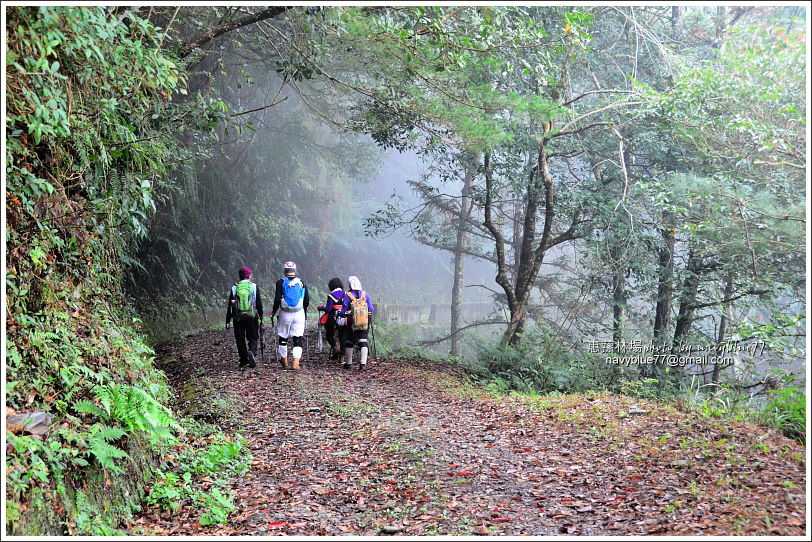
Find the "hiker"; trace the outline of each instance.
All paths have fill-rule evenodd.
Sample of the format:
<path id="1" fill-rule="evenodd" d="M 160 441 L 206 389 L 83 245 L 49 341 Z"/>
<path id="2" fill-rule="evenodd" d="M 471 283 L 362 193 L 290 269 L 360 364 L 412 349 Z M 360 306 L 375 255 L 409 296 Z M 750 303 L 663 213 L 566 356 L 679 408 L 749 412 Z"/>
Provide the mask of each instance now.
<path id="1" fill-rule="evenodd" d="M 279 310 L 277 327 L 278 343 L 278 357 L 282 368 L 288 368 L 288 341 L 291 340 L 293 344 L 291 351 L 292 359 L 292 370 L 298 370 L 302 352 L 306 316 L 306 312 L 309 305 L 309 293 L 304 283 L 296 276 L 297 270 L 295 262 L 289 261 L 284 263 L 283 268 L 284 277 L 277 281 L 273 308 L 271 315 L 272 319 Z"/>
<path id="2" fill-rule="evenodd" d="M 361 282 L 357 276 L 349 276 L 348 281 L 349 287 L 344 298 L 341 317 L 338 324 L 345 326 L 346 334 L 345 358 L 342 367 L 349 370 L 352 366 L 352 362 L 354 347 L 358 345 L 360 352 L 360 361 L 359 370 L 365 370 L 368 356 L 368 336 L 371 317 L 375 309 L 368 295 L 362 288 Z"/>
<path id="3" fill-rule="evenodd" d="M 226 330 L 230 327 L 232 320 L 234 324 L 234 332 L 239 354 L 239 367 L 243 368 L 247 366 L 253 369 L 256 365 L 256 351 L 263 310 L 259 287 L 250 280 L 252 273 L 249 267 L 241 267 L 238 272 L 240 281 L 231 287 L 227 308 L 226 321 Z"/>
<path id="4" fill-rule="evenodd" d="M 332 278 L 328 283 L 328 287 L 330 292 L 324 305 L 318 307 L 318 310 L 326 313 L 320 318 L 320 324 L 324 326 L 328 342 L 331 348 L 330 360 L 338 360 L 343 354 L 345 348 L 346 338 L 346 326 L 337 326 L 336 320 L 337 316 L 343 309 L 343 302 L 345 295 L 343 283 L 339 278 Z M 336 333 L 338 336 L 338 345 L 336 341 Z"/>

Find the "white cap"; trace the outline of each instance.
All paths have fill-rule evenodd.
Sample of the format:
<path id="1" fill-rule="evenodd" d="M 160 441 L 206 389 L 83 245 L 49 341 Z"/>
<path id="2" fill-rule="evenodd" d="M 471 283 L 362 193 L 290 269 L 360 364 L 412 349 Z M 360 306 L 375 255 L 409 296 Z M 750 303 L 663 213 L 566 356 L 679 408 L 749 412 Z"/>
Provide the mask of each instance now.
<path id="1" fill-rule="evenodd" d="M 362 290 L 361 282 L 357 276 L 351 276 L 348 278 L 348 282 L 351 290 L 358 290 L 358 291 Z"/>

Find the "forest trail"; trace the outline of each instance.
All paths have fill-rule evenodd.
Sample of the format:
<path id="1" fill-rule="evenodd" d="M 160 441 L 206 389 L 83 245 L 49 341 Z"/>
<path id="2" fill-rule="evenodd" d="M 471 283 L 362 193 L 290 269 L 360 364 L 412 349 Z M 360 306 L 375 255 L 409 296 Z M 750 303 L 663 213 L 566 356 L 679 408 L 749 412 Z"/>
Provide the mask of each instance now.
<path id="1" fill-rule="evenodd" d="M 237 370 L 232 332 L 209 332 L 159 346 L 159 360 L 181 398 L 193 386 L 209 385 L 245 413 L 232 429 L 244 436 L 255 459 L 250 469 L 232 483 L 236 508 L 225 525 L 201 526 L 185 507 L 173 515 L 148 506 L 128 529 L 132 534 L 181 535 L 336 535 L 348 534 L 449 535 L 764 534 L 803 535 L 805 527 L 805 449 L 768 428 L 705 419 L 676 409 L 609 394 L 530 398 L 489 394 L 466 383 L 459 372 L 445 364 L 415 360 L 371 360 L 368 371 L 345 371 L 312 348 L 300 372 L 287 371 L 271 362 L 275 348 L 271 330 L 266 330 L 266 360 L 250 373 Z M 628 414 L 633 404 L 649 412 Z"/>

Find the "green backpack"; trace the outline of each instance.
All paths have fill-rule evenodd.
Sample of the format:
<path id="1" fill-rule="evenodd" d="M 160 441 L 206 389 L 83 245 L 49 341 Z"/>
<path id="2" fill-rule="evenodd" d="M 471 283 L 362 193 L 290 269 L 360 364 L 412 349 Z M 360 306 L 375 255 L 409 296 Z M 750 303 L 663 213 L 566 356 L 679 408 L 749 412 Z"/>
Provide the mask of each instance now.
<path id="1" fill-rule="evenodd" d="M 236 320 L 243 320 L 256 317 L 256 284 L 249 282 L 240 282 L 235 285 L 235 297 L 236 299 L 234 316 Z"/>

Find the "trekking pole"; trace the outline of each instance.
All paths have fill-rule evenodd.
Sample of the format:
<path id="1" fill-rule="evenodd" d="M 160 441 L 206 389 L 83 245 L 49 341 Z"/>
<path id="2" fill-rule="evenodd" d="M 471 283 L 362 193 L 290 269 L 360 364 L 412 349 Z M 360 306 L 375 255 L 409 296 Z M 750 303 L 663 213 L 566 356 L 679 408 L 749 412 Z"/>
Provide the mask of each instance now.
<path id="1" fill-rule="evenodd" d="M 307 336 L 306 329 L 305 330 L 304 334 L 305 348 L 306 358 L 309 365 L 312 361 L 310 356 L 309 347 L 309 341 Z M 305 320 L 305 326 L 306 324 L 306 318 Z"/>
<path id="2" fill-rule="evenodd" d="M 370 330 L 372 341 L 373 358 L 377 359 L 377 352 L 374 334 L 374 324 L 372 319 L 370 319 Z"/>
<path id="3" fill-rule="evenodd" d="M 263 363 L 265 363 L 264 350 L 264 334 L 263 321 L 260 317 L 259 325 L 261 354 L 261 359 Z"/>

